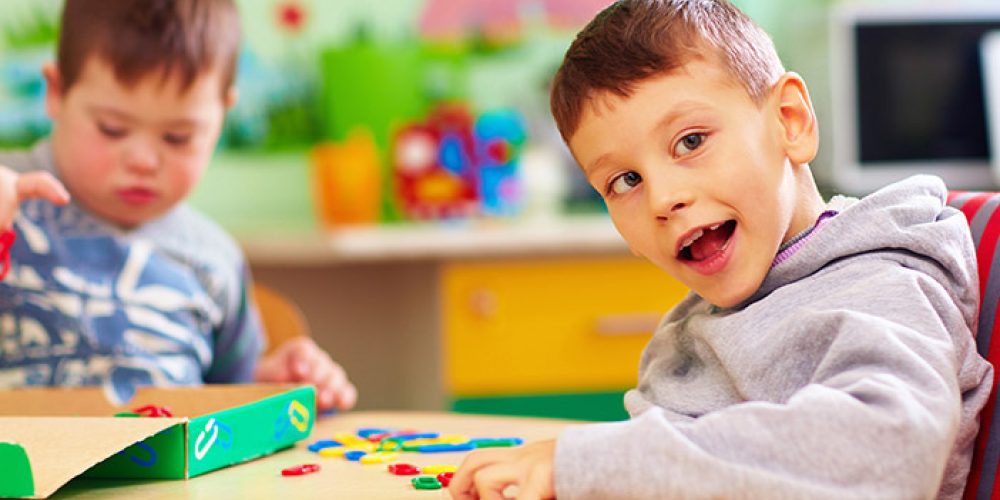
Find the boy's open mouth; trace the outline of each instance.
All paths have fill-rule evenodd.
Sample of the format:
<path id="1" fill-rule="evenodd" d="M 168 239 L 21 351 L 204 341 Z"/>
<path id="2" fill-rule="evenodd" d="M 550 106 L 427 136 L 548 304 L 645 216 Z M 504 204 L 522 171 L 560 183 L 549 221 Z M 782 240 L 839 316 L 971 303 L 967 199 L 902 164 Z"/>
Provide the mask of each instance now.
<path id="1" fill-rule="evenodd" d="M 685 261 L 702 261 L 718 253 L 726 247 L 736 228 L 736 220 L 728 220 L 728 221 L 699 229 L 688 236 L 681 244 L 681 248 L 678 254 L 678 259 Z"/>

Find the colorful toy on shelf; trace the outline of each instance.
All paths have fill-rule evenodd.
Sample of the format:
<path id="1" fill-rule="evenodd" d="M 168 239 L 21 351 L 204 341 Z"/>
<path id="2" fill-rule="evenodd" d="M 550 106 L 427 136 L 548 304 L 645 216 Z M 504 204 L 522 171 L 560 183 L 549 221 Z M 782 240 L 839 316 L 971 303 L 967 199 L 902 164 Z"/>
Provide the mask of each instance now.
<path id="1" fill-rule="evenodd" d="M 515 215 L 520 208 L 522 199 L 521 184 L 518 174 L 518 160 L 527 135 L 522 117 L 513 110 L 499 110 L 485 113 L 478 118 L 475 127 L 475 140 L 479 162 L 479 190 L 482 202 L 482 212 L 487 215 Z"/>
<path id="2" fill-rule="evenodd" d="M 458 104 L 440 104 L 424 122 L 407 125 L 396 133 L 392 154 L 397 198 L 401 211 L 407 218 L 416 220 L 461 218 L 477 215 L 512 215 L 518 212 L 522 199 L 518 171 L 518 162 L 526 134 L 522 119 L 516 112 L 507 110 L 484 113 L 476 121 L 465 106 Z"/>
<path id="3" fill-rule="evenodd" d="M 365 224 L 378 222 L 381 198 L 381 168 L 374 139 L 371 133 L 363 128 L 355 128 L 344 143 L 338 144 L 329 142 L 318 145 L 312 150 L 312 162 L 317 210 L 321 221 L 328 226 L 351 224 Z"/>
<path id="4" fill-rule="evenodd" d="M 437 108 L 425 124 L 409 124 L 397 132 L 394 145 L 393 157 L 397 196 L 402 213 L 408 218 L 417 220 L 465 217 L 475 215 L 478 211 L 478 199 L 475 166 L 475 147 L 472 136 L 472 116 L 463 108 L 450 106 Z"/>

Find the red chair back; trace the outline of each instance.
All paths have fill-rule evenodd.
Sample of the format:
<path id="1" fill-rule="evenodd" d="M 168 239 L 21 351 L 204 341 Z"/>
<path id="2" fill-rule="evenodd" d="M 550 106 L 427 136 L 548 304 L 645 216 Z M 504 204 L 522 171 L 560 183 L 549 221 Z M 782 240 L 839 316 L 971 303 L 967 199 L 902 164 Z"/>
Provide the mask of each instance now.
<path id="1" fill-rule="evenodd" d="M 965 499 L 977 499 L 1000 498 L 1000 484 L 996 481 L 1000 464 L 1000 412 L 995 412 L 998 370 L 1000 366 L 1000 323 L 996 322 L 998 305 L 1000 301 L 1000 266 L 996 265 L 1000 257 L 997 246 L 1000 235 L 1000 192 L 973 192 L 951 191 L 948 197 L 948 204 L 962 211 L 968 220 L 976 247 L 981 303 L 976 334 L 977 351 L 994 366 L 993 390 L 980 416 L 980 430 L 977 436 L 971 469 L 964 496 Z"/>

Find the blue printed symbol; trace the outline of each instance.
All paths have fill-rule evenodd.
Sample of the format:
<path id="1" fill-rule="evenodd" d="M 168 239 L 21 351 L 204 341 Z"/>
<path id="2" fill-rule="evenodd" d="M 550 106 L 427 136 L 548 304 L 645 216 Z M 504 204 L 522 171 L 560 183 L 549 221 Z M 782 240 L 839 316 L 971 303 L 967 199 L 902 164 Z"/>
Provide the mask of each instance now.
<path id="1" fill-rule="evenodd" d="M 153 466 L 157 460 L 157 455 L 152 446 L 147 443 L 141 441 L 117 453 L 119 455 L 123 455 L 127 456 L 129 460 L 138 465 L 147 468 Z M 135 454 L 134 452 L 136 448 L 140 448 L 148 453 L 148 458 L 145 459 Z"/>
<path id="2" fill-rule="evenodd" d="M 217 445 L 227 449 L 231 448 L 233 441 L 233 434 L 231 428 L 227 425 L 220 421 L 216 421 L 216 425 L 220 430 L 221 435 Z"/>

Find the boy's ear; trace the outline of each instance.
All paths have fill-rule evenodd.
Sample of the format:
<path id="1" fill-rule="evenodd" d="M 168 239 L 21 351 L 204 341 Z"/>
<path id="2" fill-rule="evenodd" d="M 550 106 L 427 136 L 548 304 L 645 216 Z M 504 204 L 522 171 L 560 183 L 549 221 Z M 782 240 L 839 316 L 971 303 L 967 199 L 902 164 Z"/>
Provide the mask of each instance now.
<path id="1" fill-rule="evenodd" d="M 239 95 L 238 89 L 234 86 L 230 86 L 228 90 L 226 91 L 224 99 L 224 106 L 226 110 L 230 109 L 237 103 Z"/>
<path id="2" fill-rule="evenodd" d="M 816 116 L 804 81 L 798 74 L 790 72 L 783 75 L 774 86 L 773 90 L 778 112 L 778 118 L 782 135 L 781 140 L 783 144 L 788 158 L 795 165 L 807 164 L 814 159 L 817 153 L 819 140 Z"/>
<path id="3" fill-rule="evenodd" d="M 45 106 L 47 114 L 51 119 L 55 119 L 59 112 L 64 94 L 61 75 L 55 63 L 49 62 L 42 65 L 42 74 L 46 82 L 45 99 Z"/>

